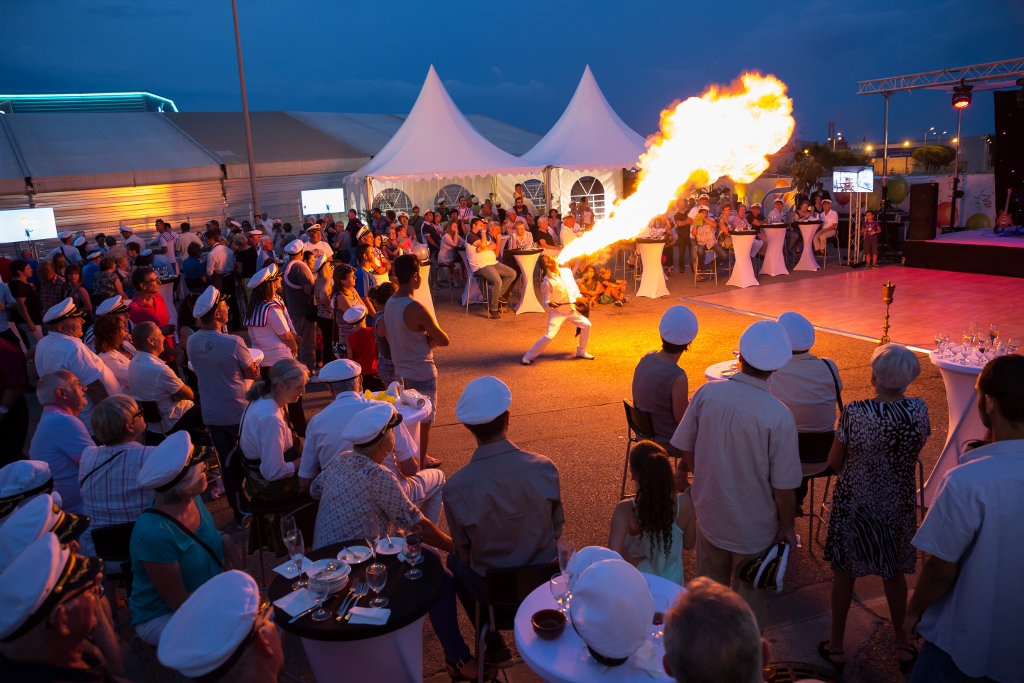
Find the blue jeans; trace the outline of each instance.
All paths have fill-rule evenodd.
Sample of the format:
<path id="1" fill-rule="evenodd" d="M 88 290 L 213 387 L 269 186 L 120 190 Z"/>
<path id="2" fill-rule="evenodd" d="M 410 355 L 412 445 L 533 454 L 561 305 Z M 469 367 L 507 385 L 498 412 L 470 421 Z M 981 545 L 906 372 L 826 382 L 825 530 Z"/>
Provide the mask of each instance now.
<path id="1" fill-rule="evenodd" d="M 996 683 L 993 678 L 985 677 L 971 677 L 961 671 L 947 652 L 930 642 L 926 641 L 921 650 L 912 672 L 910 683 Z"/>
<path id="2" fill-rule="evenodd" d="M 424 396 L 430 399 L 431 405 L 430 413 L 421 421 L 425 423 L 432 423 L 436 414 L 437 400 L 437 380 L 436 375 L 428 380 L 420 380 L 400 379 L 404 389 L 414 389 Z"/>
<path id="3" fill-rule="evenodd" d="M 444 586 L 441 598 L 429 612 L 432 626 L 443 649 L 446 661 L 453 664 L 460 660 L 468 660 L 471 653 L 460 632 L 457 617 L 455 579 L 451 571 L 444 569 Z M 423 545 L 421 551 L 432 554 L 440 560 L 440 556 L 437 550 L 429 546 Z"/>

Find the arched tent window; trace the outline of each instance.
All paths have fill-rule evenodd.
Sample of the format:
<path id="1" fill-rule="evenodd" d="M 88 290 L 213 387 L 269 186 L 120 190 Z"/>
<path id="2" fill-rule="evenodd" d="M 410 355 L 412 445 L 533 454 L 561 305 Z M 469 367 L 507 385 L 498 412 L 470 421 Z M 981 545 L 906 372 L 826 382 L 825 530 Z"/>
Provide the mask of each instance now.
<path id="1" fill-rule="evenodd" d="M 586 197 L 596 219 L 602 219 L 605 215 L 605 192 L 602 183 L 596 178 L 589 176 L 585 176 L 578 179 L 571 188 L 571 200 L 578 203 L 582 198 Z"/>
<path id="2" fill-rule="evenodd" d="M 524 198 L 533 204 L 537 215 L 543 214 L 547 212 L 547 206 L 545 200 L 545 186 L 542 180 L 536 179 L 528 179 L 523 182 Z"/>
<path id="3" fill-rule="evenodd" d="M 383 212 L 389 210 L 393 210 L 397 213 L 403 212 L 410 213 L 413 205 L 409 196 L 402 190 L 395 188 L 388 188 L 381 191 L 374 199 L 373 204 L 373 208 L 378 208 Z"/>
<path id="4" fill-rule="evenodd" d="M 458 184 L 450 184 L 441 188 L 436 195 L 434 201 L 435 206 L 440 206 L 441 200 L 444 200 L 446 207 L 450 209 L 458 206 L 458 201 L 460 197 L 471 197 L 470 191 Z"/>

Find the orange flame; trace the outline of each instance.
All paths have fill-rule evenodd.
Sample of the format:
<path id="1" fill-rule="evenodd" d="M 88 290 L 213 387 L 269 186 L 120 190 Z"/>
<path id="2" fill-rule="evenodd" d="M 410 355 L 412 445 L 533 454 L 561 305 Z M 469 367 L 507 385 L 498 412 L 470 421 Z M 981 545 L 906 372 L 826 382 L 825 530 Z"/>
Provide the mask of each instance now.
<path id="1" fill-rule="evenodd" d="M 638 184 L 634 194 L 617 202 L 609 217 L 597 222 L 591 230 L 575 240 L 559 254 L 558 260 L 563 263 L 583 255 L 597 252 L 620 240 L 632 239 L 642 232 L 653 217 L 662 214 L 683 188 L 701 186 L 726 175 L 738 183 L 750 183 L 770 166 L 766 157 L 783 148 L 793 132 L 792 101 L 785 94 L 786 86 L 773 76 L 745 73 L 727 89 L 712 86 L 700 97 L 692 97 L 662 112 L 660 133 L 655 135 L 648 150 L 640 159 Z"/>

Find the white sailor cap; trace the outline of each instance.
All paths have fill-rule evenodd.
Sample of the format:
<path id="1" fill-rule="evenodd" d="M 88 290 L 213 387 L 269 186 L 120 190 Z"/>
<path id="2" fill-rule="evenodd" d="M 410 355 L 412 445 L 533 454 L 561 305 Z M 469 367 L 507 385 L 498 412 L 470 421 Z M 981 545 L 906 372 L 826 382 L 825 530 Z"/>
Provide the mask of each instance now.
<path id="1" fill-rule="evenodd" d="M 140 253 L 140 257 L 145 257 L 150 256 L 154 253 L 153 252 L 152 250 L 147 248 L 147 249 L 142 250 Z"/>
<path id="2" fill-rule="evenodd" d="M 275 218 L 274 220 L 273 218 L 273 225 L 279 225 L 283 222 L 279 219 Z"/>
<path id="3" fill-rule="evenodd" d="M 775 200 L 774 198 L 774 203 L 784 203 L 783 197 L 780 195 L 776 195 Z"/>
<path id="4" fill-rule="evenodd" d="M 0 527 L 0 572 L 4 571 L 31 543 L 45 534 L 51 532 L 56 535 L 61 544 L 67 544 L 78 539 L 90 524 L 90 517 L 64 512 L 49 494 L 44 493 L 33 498 L 12 513 Z"/>
<path id="5" fill-rule="evenodd" d="M 709 195 L 705 193 L 703 193 L 699 195 L 698 200 L 709 200 Z"/>
<path id="6" fill-rule="evenodd" d="M 284 252 L 288 254 L 293 255 L 300 253 L 304 250 L 305 246 L 303 240 L 295 239 L 287 244 L 283 249 Z"/>
<path id="7" fill-rule="evenodd" d="M 120 295 L 115 295 L 104 300 L 96 309 L 96 315 L 101 316 L 110 313 L 120 314 L 128 312 L 129 306 L 125 303 Z"/>
<path id="8" fill-rule="evenodd" d="M 18 507 L 34 497 L 44 493 L 54 493 L 54 488 L 54 483 L 49 466 L 45 461 L 33 460 L 18 460 L 0 468 L 0 519 L 5 517 Z M 60 502 L 59 495 L 55 494 L 54 499 Z"/>
<path id="9" fill-rule="evenodd" d="M 0 641 L 11 642 L 23 636 L 45 620 L 58 604 L 76 596 L 94 584 L 96 574 L 102 572 L 102 561 L 97 558 L 78 555 L 63 547 L 54 534 L 48 533 L 33 541 L 0 575 L 0 603 L 5 606 L 0 612 Z"/>
<path id="10" fill-rule="evenodd" d="M 357 233 L 357 240 L 361 239 L 365 235 L 371 233 L 370 228 L 366 226 L 362 226 Z"/>
<path id="11" fill-rule="evenodd" d="M 572 553 L 566 567 L 565 573 L 574 578 L 569 587 L 572 588 L 576 579 L 578 579 L 584 570 L 594 563 L 611 559 L 621 559 L 621 555 L 603 546 L 587 546 Z"/>
<path id="12" fill-rule="evenodd" d="M 219 680 L 237 663 L 255 635 L 255 629 L 260 610 L 260 597 L 258 584 L 249 574 L 236 570 L 229 570 L 212 578 L 198 588 L 174 613 L 161 634 L 157 654 L 161 664 L 177 671 L 187 678 L 199 680 Z"/>
<path id="13" fill-rule="evenodd" d="M 814 345 L 815 339 L 815 331 L 813 326 L 808 319 L 796 312 L 784 312 L 778 319 L 778 323 L 784 328 L 790 340 L 792 351 L 807 351 Z"/>
<path id="14" fill-rule="evenodd" d="M 351 442 L 355 446 L 369 446 L 379 441 L 389 429 L 393 429 L 402 422 L 403 416 L 397 412 L 392 404 L 387 402 L 374 402 L 371 406 L 366 408 L 355 415 L 345 426 L 340 435 L 344 439 Z"/>
<path id="15" fill-rule="evenodd" d="M 457 403 L 456 410 L 456 418 L 464 424 L 471 425 L 485 424 L 494 420 L 509 409 L 512 399 L 511 391 L 507 385 L 494 376 L 482 376 L 469 382 L 463 391 Z"/>
<path id="16" fill-rule="evenodd" d="M 826 198 L 822 199 L 822 204 L 827 203 L 831 204 L 832 202 L 833 201 L 829 198 Z"/>
<path id="17" fill-rule="evenodd" d="M 63 240 L 71 237 L 72 233 L 70 231 L 64 230 L 66 231 L 62 231 L 57 235 L 59 239 Z"/>
<path id="18" fill-rule="evenodd" d="M 674 305 L 665 311 L 659 323 L 659 333 L 662 339 L 670 344 L 679 345 L 689 344 L 698 335 L 698 322 L 696 316 L 686 307 L 682 305 Z"/>
<path id="19" fill-rule="evenodd" d="M 307 228 L 307 232 L 317 231 L 321 231 L 323 229 L 322 228 L 321 224 L 317 223 L 312 225 Z"/>
<path id="20" fill-rule="evenodd" d="M 43 318 L 43 322 L 47 324 L 56 323 L 69 318 L 75 317 L 84 318 L 86 314 L 76 307 L 70 297 L 48 309 Z"/>
<path id="21" fill-rule="evenodd" d="M 89 260 L 97 259 L 101 259 L 105 254 L 101 251 L 97 249 L 93 249 L 95 250 L 90 251 L 86 258 Z"/>
<path id="22" fill-rule="evenodd" d="M 367 313 L 366 308 L 360 305 L 354 305 L 345 311 L 343 318 L 345 323 L 354 324 L 365 318 Z"/>
<path id="23" fill-rule="evenodd" d="M 328 363 L 323 366 L 317 376 L 311 378 L 311 381 L 324 383 L 350 380 L 361 375 L 362 369 L 359 363 L 349 359 L 338 359 Z"/>
<path id="24" fill-rule="evenodd" d="M 701 212 L 709 212 L 709 207 L 704 205 L 701 205 L 697 207 L 698 213 Z"/>
<path id="25" fill-rule="evenodd" d="M 331 261 L 331 257 L 328 256 L 324 253 L 319 253 L 314 262 L 313 269 L 313 273 L 316 274 L 320 271 L 324 264 Z"/>
<path id="26" fill-rule="evenodd" d="M 634 567 L 620 558 L 597 562 L 585 569 L 575 582 L 570 609 L 573 626 L 597 661 L 607 666 L 619 666 L 647 640 L 655 611 L 654 601 L 647 583 L 642 574 Z"/>
<path id="27" fill-rule="evenodd" d="M 138 480 L 140 486 L 145 489 L 151 489 L 157 491 L 167 491 L 182 480 L 186 472 L 193 463 L 193 448 L 190 436 L 187 431 L 182 430 L 169 435 L 162 443 L 155 447 L 154 451 L 147 457 L 139 471 Z"/>
<path id="28" fill-rule="evenodd" d="M 757 207 L 758 208 L 762 208 L 762 204 L 760 202 L 756 202 L 751 205 L 751 208 Z"/>
<path id="29" fill-rule="evenodd" d="M 229 225 L 236 227 L 241 228 L 241 223 L 235 220 L 231 220 Z"/>
<path id="30" fill-rule="evenodd" d="M 263 234 L 262 230 L 257 229 L 253 229 L 255 230 L 250 230 L 249 233 L 251 235 L 259 236 Z"/>
<path id="31" fill-rule="evenodd" d="M 86 238 L 83 236 L 78 236 L 73 242 L 73 246 L 78 247 L 86 245 Z"/>
<path id="32" fill-rule="evenodd" d="M 749 363 L 753 368 L 763 371 L 774 371 L 784 366 L 790 359 L 792 355 L 791 343 L 785 329 L 777 322 L 762 320 L 753 323 L 744 331 L 739 340 L 740 354 L 744 363 Z"/>
<path id="33" fill-rule="evenodd" d="M 215 286 L 209 285 L 203 293 L 198 298 L 195 304 L 193 312 L 196 318 L 200 318 L 216 308 L 221 301 L 224 301 L 228 298 L 220 292 Z"/>
<path id="34" fill-rule="evenodd" d="M 271 281 L 282 278 L 280 272 L 275 263 L 271 263 L 271 264 L 260 270 L 252 277 L 247 285 L 249 289 L 254 289 L 259 286 L 268 281 Z"/>
<path id="35" fill-rule="evenodd" d="M 397 217 L 399 218 L 403 217 L 403 216 L 407 218 L 409 217 L 408 213 L 404 212 L 400 212 Z"/>
<path id="36" fill-rule="evenodd" d="M 119 230 L 122 232 L 130 233 L 130 234 L 134 232 L 133 228 L 129 226 L 125 225 L 121 224 L 123 225 L 119 225 Z"/>

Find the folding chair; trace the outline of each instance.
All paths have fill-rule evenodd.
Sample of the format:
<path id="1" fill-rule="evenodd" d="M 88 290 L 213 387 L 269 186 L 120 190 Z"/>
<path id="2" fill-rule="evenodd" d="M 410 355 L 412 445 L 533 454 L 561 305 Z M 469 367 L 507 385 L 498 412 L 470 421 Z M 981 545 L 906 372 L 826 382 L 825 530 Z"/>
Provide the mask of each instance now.
<path id="1" fill-rule="evenodd" d="M 159 445 L 166 437 L 166 431 L 163 424 L 163 418 L 156 401 L 142 401 L 140 400 L 136 402 L 143 413 L 143 417 L 146 424 L 146 445 L 151 446 Z M 152 429 L 155 425 L 158 429 Z"/>
<path id="2" fill-rule="evenodd" d="M 93 528 L 90 532 L 96 556 L 104 559 L 104 579 L 111 582 L 111 589 L 108 594 L 115 619 L 118 613 L 117 604 L 118 585 L 123 585 L 126 599 L 130 595 L 133 577 L 130 562 L 130 543 L 135 521 L 103 527 Z M 122 625 L 118 620 L 116 626 L 119 630 Z"/>
<path id="3" fill-rule="evenodd" d="M 623 400 L 627 424 L 627 440 L 625 461 L 623 471 L 620 498 L 624 498 L 631 450 L 633 445 L 641 441 L 654 439 L 654 430 L 650 414 L 630 404 L 628 400 Z"/>
<path id="4" fill-rule="evenodd" d="M 271 503 L 252 501 L 243 491 L 239 490 L 235 492 L 236 509 L 243 514 L 242 526 L 246 531 L 242 553 L 243 563 L 247 563 L 251 537 L 255 534 L 256 551 L 258 554 L 261 579 L 260 586 L 266 586 L 265 566 L 263 553 L 268 547 L 269 539 L 263 537 L 262 525 L 253 523 L 254 515 L 291 514 L 295 516 L 298 528 L 302 531 L 304 540 L 308 545 L 312 542 L 319 501 L 313 500 L 306 494 L 289 500 Z"/>

